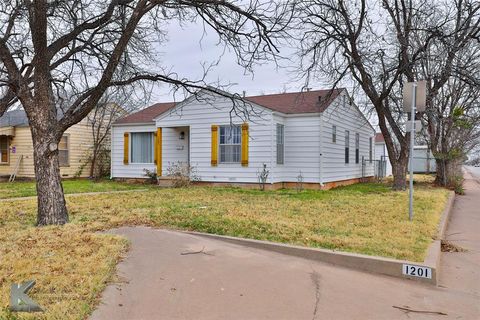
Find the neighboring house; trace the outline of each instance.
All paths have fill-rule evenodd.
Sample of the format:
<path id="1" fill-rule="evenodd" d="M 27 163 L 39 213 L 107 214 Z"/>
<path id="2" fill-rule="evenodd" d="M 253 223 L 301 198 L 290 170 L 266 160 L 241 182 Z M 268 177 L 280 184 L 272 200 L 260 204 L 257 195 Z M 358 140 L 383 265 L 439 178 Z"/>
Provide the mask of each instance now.
<path id="1" fill-rule="evenodd" d="M 18 165 L 17 177 L 23 177 L 34 178 L 33 146 L 32 139 L 27 117 L 23 110 L 12 110 L 4 114 L 0 119 L 0 176 L 10 176 Z M 73 177 L 82 169 L 80 177 L 85 177 L 89 175 L 89 165 L 84 164 L 88 153 L 92 147 L 92 132 L 87 120 L 82 120 L 81 122 L 73 126 L 66 131 L 59 144 L 59 159 L 61 176 L 67 178 Z"/>
<path id="2" fill-rule="evenodd" d="M 375 150 L 376 170 L 382 171 L 376 174 L 378 175 L 383 176 L 388 176 L 392 175 L 392 168 L 388 153 L 383 135 L 382 133 L 376 133 L 375 138 Z M 383 164 L 383 169 L 380 168 Z"/>
<path id="3" fill-rule="evenodd" d="M 420 145 L 418 146 L 414 146 L 413 159 L 413 169 L 414 173 L 436 173 L 436 162 L 434 157 L 430 149 L 425 145 Z"/>
<path id="4" fill-rule="evenodd" d="M 112 156 L 111 177 L 116 178 L 145 178 L 144 170 L 157 171 L 159 176 L 166 177 L 170 164 L 178 162 L 187 163 L 196 168 L 196 173 L 203 183 L 243 185 L 259 183 L 258 175 L 265 164 L 269 173 L 267 181 L 269 188 L 293 187 L 302 175 L 304 187 L 323 188 L 358 182 L 363 178 L 374 176 L 373 165 L 374 153 L 373 146 L 374 130 L 363 114 L 351 101 L 345 89 L 336 89 L 244 97 L 246 103 L 233 110 L 231 98 L 203 91 L 178 103 L 159 103 L 117 121 L 112 127 Z"/>
<path id="5" fill-rule="evenodd" d="M 413 159 L 413 168 L 415 173 L 432 173 L 436 171 L 436 164 L 433 155 L 427 146 L 414 146 Z M 386 173 L 385 177 L 392 175 L 392 167 L 389 158 L 384 138 L 382 133 L 376 133 L 375 138 L 375 154 L 376 166 L 381 161 L 386 159 L 385 169 Z"/>

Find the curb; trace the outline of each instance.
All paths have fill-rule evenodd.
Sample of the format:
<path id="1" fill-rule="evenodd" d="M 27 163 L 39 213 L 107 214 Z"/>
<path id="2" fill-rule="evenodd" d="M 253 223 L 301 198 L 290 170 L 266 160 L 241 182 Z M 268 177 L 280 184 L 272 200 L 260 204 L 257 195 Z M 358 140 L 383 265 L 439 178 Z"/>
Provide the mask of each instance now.
<path id="1" fill-rule="evenodd" d="M 428 248 L 426 257 L 423 263 L 414 262 L 381 257 L 316 248 L 312 248 L 265 241 L 226 236 L 189 231 L 184 233 L 212 239 L 219 240 L 239 245 L 266 250 L 288 255 L 311 260 L 329 263 L 335 265 L 363 271 L 373 273 L 414 280 L 422 282 L 436 285 L 438 281 L 437 276 L 439 274 L 441 247 L 441 239 L 443 239 L 455 197 L 453 191 L 449 196 L 439 224 L 437 237 Z M 427 268 L 431 271 L 430 278 L 417 277 L 404 274 L 405 265 L 423 268 Z"/>

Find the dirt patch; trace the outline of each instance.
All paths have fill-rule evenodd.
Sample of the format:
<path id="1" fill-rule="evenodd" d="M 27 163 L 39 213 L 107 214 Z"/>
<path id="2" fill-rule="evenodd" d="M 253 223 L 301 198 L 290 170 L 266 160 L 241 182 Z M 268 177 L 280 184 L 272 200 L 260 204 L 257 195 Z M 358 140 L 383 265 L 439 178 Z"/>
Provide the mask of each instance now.
<path id="1" fill-rule="evenodd" d="M 466 252 L 467 250 L 446 240 L 442 240 L 441 243 L 441 251 L 444 252 Z"/>

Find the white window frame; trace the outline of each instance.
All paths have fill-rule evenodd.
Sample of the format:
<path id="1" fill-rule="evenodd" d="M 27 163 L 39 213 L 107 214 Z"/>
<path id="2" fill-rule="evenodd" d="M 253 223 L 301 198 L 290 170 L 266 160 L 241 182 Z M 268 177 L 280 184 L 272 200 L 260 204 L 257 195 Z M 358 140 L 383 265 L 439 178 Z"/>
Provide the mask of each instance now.
<path id="1" fill-rule="evenodd" d="M 1 139 L 5 138 L 6 140 L 6 147 L 7 147 L 5 151 L 7 152 L 7 161 L 5 162 L 2 161 L 1 156 L 1 152 L 0 155 L 0 165 L 8 165 L 10 161 L 10 140 L 8 136 L 0 136 Z"/>
<path id="2" fill-rule="evenodd" d="M 129 161 L 131 164 L 135 164 L 148 165 L 154 164 L 154 160 L 155 156 L 154 155 L 155 150 L 154 149 L 154 143 L 155 139 L 154 138 L 155 132 L 147 131 L 140 131 L 136 132 L 130 132 L 129 135 Z M 134 142 L 133 135 L 135 135 L 136 134 L 149 134 L 151 137 L 151 144 L 152 152 L 151 161 L 147 162 L 135 162 L 134 159 L 133 154 Z"/>
<path id="3" fill-rule="evenodd" d="M 277 123 L 276 126 L 276 163 L 280 165 L 284 165 L 285 161 L 285 128 L 284 124 Z M 281 143 L 279 143 L 279 137 L 281 137 Z M 281 136 L 279 136 L 280 130 L 281 132 Z"/>
<path id="4" fill-rule="evenodd" d="M 66 159 L 66 163 L 61 163 L 60 160 L 60 155 L 59 158 L 59 166 L 62 167 L 69 167 L 70 165 L 70 135 L 68 134 L 66 134 L 62 136 L 62 140 L 64 137 L 66 140 L 66 145 L 67 145 L 66 149 L 60 149 L 60 143 L 58 148 L 59 154 L 60 152 L 61 151 L 66 151 L 67 155 Z"/>
<path id="5" fill-rule="evenodd" d="M 240 125 L 230 124 L 228 125 L 221 125 L 219 126 L 218 147 L 218 159 L 220 164 L 239 164 L 241 163 L 242 155 L 242 129 Z M 222 147 L 226 147 L 228 146 L 234 146 L 238 147 L 239 151 L 238 161 L 222 161 Z M 239 143 L 221 143 L 222 137 L 222 130 L 224 130 L 227 128 L 235 128 L 235 130 L 238 130 L 239 139 Z M 233 159 L 233 155 L 232 153 L 232 157 Z"/>

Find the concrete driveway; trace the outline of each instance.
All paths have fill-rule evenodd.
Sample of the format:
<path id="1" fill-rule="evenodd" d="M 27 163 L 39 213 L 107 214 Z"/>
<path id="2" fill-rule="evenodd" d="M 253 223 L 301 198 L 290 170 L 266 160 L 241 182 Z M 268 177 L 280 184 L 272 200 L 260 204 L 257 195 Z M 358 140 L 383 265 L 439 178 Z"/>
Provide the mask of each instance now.
<path id="1" fill-rule="evenodd" d="M 118 265 L 118 275 L 122 281 L 108 286 L 103 294 L 101 304 L 93 314 L 91 319 L 252 319 L 447 319 L 480 319 L 480 242 L 478 230 L 480 226 L 480 186 L 469 175 L 466 186 L 467 195 L 457 199 L 447 233 L 451 241 L 470 250 L 463 253 L 445 253 L 442 257 L 442 268 L 440 272 L 440 286 L 436 287 L 406 280 L 371 274 L 302 259 L 177 232 L 140 227 L 116 229 L 115 233 L 124 235 L 132 241 L 132 247 L 127 258 Z M 430 311 L 435 313 L 406 312 L 393 307 L 407 307 L 419 311 Z"/>

